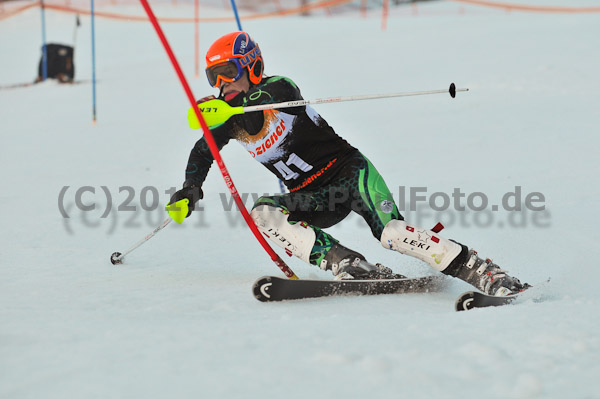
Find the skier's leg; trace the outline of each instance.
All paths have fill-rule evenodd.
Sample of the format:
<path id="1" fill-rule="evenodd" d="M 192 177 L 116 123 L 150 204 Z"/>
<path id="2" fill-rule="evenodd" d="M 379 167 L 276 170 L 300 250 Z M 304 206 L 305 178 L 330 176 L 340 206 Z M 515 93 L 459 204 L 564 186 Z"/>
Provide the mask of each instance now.
<path id="1" fill-rule="evenodd" d="M 289 208 L 290 197 L 297 197 L 291 193 L 285 195 L 269 197 L 261 197 L 255 204 L 250 214 L 258 228 L 261 232 L 277 245 L 285 250 L 288 255 L 293 255 L 312 265 L 319 265 L 324 256 L 337 242 L 335 238 L 318 227 L 310 224 L 304 220 L 291 220 Z M 293 213 L 303 213 L 297 210 Z"/>
<path id="2" fill-rule="evenodd" d="M 360 153 L 352 162 L 353 177 L 351 180 L 352 185 L 349 191 L 351 198 L 350 206 L 353 211 L 361 215 L 369 226 L 374 237 L 379 240 L 386 225 L 393 220 L 403 220 L 391 193 L 382 177 L 370 161 Z"/>
<path id="3" fill-rule="evenodd" d="M 334 206 L 338 204 L 343 204 L 344 208 L 357 212 L 365 219 L 374 235 L 379 238 L 384 227 L 388 221 L 402 217 L 399 212 L 390 192 L 382 178 L 372 165 L 359 151 L 348 161 L 343 171 L 336 180 L 336 185 L 327 188 L 328 206 Z M 331 249 L 320 266 L 330 268 L 338 278 L 384 279 L 405 278 L 403 275 L 394 273 L 390 268 L 380 264 L 371 264 L 359 253 L 338 244 Z"/>
<path id="4" fill-rule="evenodd" d="M 505 295 L 519 291 L 527 286 L 520 283 L 518 279 L 509 276 L 489 259 L 485 260 L 478 257 L 476 252 L 459 243 L 445 239 L 433 231 L 415 226 L 410 226 L 403 220 L 383 179 L 367 158 L 354 160 L 356 186 L 353 194 L 355 198 L 350 207 L 362 216 L 369 225 L 373 234 L 385 248 L 389 249 L 421 259 L 440 272 L 463 280 L 488 294 Z"/>
<path id="5" fill-rule="evenodd" d="M 476 251 L 454 241 L 446 239 L 431 230 L 415 226 L 412 226 L 401 220 L 393 220 L 388 223 L 383 231 L 381 238 L 381 244 L 386 248 L 421 259 L 440 272 L 458 278 L 491 295 L 509 295 L 520 291 L 528 287 L 527 283 L 522 285 L 519 280 L 510 276 L 503 270 L 489 259 L 480 258 Z"/>
<path id="6" fill-rule="evenodd" d="M 367 262 L 363 255 L 343 246 L 332 236 L 321 229 L 337 223 L 347 216 L 350 211 L 342 202 L 338 202 L 335 206 L 329 207 L 328 199 L 331 193 L 337 193 L 341 191 L 328 188 L 318 192 L 304 193 L 292 193 L 270 197 L 261 197 L 255 204 L 251 214 L 260 231 L 289 254 L 297 257 L 310 264 L 318 266 L 324 270 L 330 270 L 338 278 L 373 278 L 380 277 L 383 271 L 389 272 L 388 278 L 401 278 L 401 275 L 393 275 L 390 270 L 380 265 L 373 265 Z"/>

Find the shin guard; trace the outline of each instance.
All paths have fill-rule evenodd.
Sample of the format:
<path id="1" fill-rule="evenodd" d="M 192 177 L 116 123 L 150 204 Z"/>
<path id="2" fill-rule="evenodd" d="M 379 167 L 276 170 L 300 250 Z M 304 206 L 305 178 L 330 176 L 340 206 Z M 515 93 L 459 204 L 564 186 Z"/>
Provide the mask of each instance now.
<path id="1" fill-rule="evenodd" d="M 288 212 L 282 208 L 265 205 L 260 205 L 252 210 L 250 214 L 258 228 L 262 233 L 277 245 L 285 250 L 289 255 L 293 255 L 305 261 L 310 264 L 310 257 L 316 238 L 316 234 L 313 229 L 304 222 L 299 222 L 292 225 L 288 220 Z"/>
<path id="2" fill-rule="evenodd" d="M 414 226 L 410 226 L 404 220 L 392 220 L 386 224 L 381 237 L 381 243 L 384 248 L 395 250 L 395 251 L 412 256 L 424 261 L 436 270 L 442 272 L 461 252 L 461 245 L 442 237 L 430 230 Z"/>

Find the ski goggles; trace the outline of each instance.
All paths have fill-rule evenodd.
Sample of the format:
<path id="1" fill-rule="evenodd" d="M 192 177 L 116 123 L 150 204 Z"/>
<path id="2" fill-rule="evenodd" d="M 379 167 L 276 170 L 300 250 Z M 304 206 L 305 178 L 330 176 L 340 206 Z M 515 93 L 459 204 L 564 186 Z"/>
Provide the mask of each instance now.
<path id="1" fill-rule="evenodd" d="M 214 87 L 220 87 L 222 82 L 233 82 L 239 80 L 243 75 L 243 69 L 239 62 L 237 58 L 232 58 L 234 59 L 229 59 L 222 63 L 217 64 L 210 67 L 206 69 L 207 77 L 210 85 Z"/>

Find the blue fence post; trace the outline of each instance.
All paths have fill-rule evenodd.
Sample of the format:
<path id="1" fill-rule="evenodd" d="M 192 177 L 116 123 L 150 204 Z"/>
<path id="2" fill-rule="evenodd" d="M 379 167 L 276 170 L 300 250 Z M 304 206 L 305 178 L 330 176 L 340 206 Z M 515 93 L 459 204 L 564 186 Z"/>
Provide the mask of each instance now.
<path id="1" fill-rule="evenodd" d="M 47 55 L 46 33 L 45 18 L 45 8 L 43 0 L 41 0 L 41 10 L 42 32 L 42 54 L 43 52 L 42 59 L 42 81 L 46 80 L 48 76 Z"/>

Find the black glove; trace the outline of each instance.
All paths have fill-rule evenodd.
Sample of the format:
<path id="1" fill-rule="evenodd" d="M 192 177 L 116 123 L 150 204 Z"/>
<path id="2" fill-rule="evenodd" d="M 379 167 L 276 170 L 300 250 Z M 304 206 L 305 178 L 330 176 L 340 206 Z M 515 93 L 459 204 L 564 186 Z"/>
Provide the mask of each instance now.
<path id="1" fill-rule="evenodd" d="M 200 187 L 195 185 L 192 183 L 190 184 L 184 183 L 183 188 L 174 193 L 171 197 L 169 203 L 173 204 L 183 199 L 189 199 L 188 210 L 189 208 L 186 218 L 190 216 L 192 212 L 195 208 L 195 204 L 201 199 L 203 198 L 203 192 Z"/>

